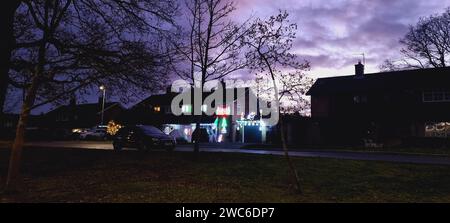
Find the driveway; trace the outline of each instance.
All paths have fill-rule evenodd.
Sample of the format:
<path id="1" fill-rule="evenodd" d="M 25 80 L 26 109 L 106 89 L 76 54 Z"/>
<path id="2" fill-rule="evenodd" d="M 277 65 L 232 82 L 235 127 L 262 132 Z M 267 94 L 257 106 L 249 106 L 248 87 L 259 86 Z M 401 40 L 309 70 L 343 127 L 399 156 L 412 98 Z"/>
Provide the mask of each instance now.
<path id="1" fill-rule="evenodd" d="M 426 164 L 443 165 L 450 165 L 450 157 L 446 156 L 425 155 L 403 154 L 393 154 L 378 152 L 359 152 L 337 151 L 326 151 L 302 150 L 300 151 L 290 151 L 289 155 L 297 157 L 331 158 L 338 159 L 359 160 L 380 161 L 404 163 Z M 53 141 L 51 142 L 33 142 L 24 144 L 28 147 L 64 148 L 94 149 L 107 150 L 113 150 L 111 142 L 79 141 Z M 282 156 L 284 155 L 283 151 L 279 151 L 258 149 L 240 149 L 241 144 L 205 144 L 200 146 L 200 151 L 205 152 L 243 153 L 248 154 L 271 155 Z M 180 145 L 176 147 L 175 151 L 186 152 L 192 151 L 192 145 Z M 7 144 L 5 143 L 0 143 L 0 147 L 6 148 Z"/>

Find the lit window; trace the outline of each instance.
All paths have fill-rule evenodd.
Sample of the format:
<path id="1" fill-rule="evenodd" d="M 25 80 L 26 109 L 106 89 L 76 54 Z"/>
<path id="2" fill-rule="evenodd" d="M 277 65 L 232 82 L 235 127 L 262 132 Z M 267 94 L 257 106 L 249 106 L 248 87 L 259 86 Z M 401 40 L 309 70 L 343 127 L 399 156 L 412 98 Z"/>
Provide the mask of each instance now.
<path id="1" fill-rule="evenodd" d="M 182 105 L 182 112 L 186 114 L 190 114 L 192 111 L 192 106 L 190 105 Z"/>
<path id="2" fill-rule="evenodd" d="M 154 109 L 155 112 L 160 112 L 161 111 L 161 107 L 159 106 L 155 106 Z"/>
<path id="3" fill-rule="evenodd" d="M 202 105 L 201 109 L 203 113 L 204 112 L 208 112 L 207 111 L 208 106 L 206 105 Z"/>

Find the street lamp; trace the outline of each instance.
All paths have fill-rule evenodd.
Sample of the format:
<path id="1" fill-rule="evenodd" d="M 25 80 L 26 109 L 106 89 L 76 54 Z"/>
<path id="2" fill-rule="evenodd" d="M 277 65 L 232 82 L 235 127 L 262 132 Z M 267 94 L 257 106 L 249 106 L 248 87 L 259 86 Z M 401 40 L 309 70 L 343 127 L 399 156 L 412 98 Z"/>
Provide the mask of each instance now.
<path id="1" fill-rule="evenodd" d="M 102 91 L 103 91 L 102 105 L 101 118 L 101 125 L 105 124 L 104 123 L 104 108 L 105 104 L 106 90 L 105 86 L 102 85 L 98 88 Z"/>

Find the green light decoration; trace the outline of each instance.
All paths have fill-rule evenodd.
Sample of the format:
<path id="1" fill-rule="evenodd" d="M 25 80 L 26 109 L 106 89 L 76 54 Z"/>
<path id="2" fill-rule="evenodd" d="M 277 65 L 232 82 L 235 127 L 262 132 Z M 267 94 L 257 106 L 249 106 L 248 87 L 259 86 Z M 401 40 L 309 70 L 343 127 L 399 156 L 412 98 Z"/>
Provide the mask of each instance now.
<path id="1" fill-rule="evenodd" d="M 227 132 L 227 126 L 228 126 L 226 118 L 222 118 L 220 122 L 220 127 L 221 125 L 220 131 L 222 134 L 226 134 Z"/>
<path id="2" fill-rule="evenodd" d="M 226 118 L 222 118 L 221 127 L 223 128 L 227 128 L 227 122 Z"/>
<path id="3" fill-rule="evenodd" d="M 219 120 L 217 117 L 214 122 L 214 124 L 216 127 L 217 129 L 219 125 Z"/>

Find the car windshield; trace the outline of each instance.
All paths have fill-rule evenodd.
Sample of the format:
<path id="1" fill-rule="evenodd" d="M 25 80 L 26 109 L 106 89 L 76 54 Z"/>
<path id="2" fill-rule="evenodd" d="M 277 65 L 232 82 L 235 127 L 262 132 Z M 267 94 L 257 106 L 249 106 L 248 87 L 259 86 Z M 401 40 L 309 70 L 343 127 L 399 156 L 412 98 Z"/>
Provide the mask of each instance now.
<path id="1" fill-rule="evenodd" d="M 139 127 L 144 133 L 151 134 L 165 134 L 162 131 L 157 128 L 153 126 L 139 126 Z"/>

